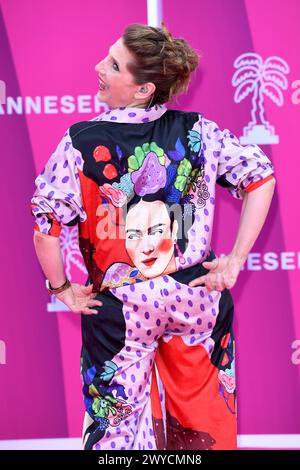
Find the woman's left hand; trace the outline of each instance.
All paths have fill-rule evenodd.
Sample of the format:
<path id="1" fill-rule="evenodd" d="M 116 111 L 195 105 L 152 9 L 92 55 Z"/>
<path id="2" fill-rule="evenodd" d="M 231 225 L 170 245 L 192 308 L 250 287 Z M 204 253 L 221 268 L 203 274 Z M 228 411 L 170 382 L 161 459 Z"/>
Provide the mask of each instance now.
<path id="1" fill-rule="evenodd" d="M 243 263 L 240 259 L 232 255 L 217 257 L 211 261 L 206 261 L 202 263 L 204 268 L 210 271 L 206 274 L 190 281 L 189 286 L 194 287 L 201 284 L 205 284 L 208 291 L 216 290 L 221 291 L 225 289 L 225 288 L 229 289 L 233 287 L 237 280 L 241 267 Z"/>

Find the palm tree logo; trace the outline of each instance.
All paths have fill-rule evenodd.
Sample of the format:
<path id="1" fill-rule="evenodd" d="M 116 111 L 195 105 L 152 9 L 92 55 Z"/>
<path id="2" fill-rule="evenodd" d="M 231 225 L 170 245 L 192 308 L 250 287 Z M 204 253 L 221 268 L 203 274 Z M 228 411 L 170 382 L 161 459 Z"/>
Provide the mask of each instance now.
<path id="1" fill-rule="evenodd" d="M 232 79 L 232 85 L 236 88 L 234 96 L 234 102 L 239 103 L 247 97 L 251 93 L 253 93 L 252 100 L 251 120 L 243 130 L 243 135 L 240 139 L 241 144 L 279 144 L 279 137 L 275 134 L 275 130 L 266 119 L 264 115 L 264 96 L 268 96 L 277 106 L 282 106 L 284 101 L 282 90 L 288 89 L 288 81 L 285 75 L 289 73 L 290 69 L 286 61 L 279 57 L 275 56 L 271 56 L 264 61 L 261 56 L 255 53 L 245 53 L 236 58 L 234 65 L 236 69 Z"/>

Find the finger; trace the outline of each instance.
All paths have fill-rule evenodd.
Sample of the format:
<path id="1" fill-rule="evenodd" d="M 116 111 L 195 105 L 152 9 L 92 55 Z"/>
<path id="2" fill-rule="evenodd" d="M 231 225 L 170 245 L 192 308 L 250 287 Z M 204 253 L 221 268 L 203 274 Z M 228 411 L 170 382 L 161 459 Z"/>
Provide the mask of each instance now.
<path id="1" fill-rule="evenodd" d="M 91 300 L 93 299 L 89 300 L 88 300 L 86 305 L 89 307 L 91 307 L 102 306 L 103 304 L 102 302 L 97 300 Z"/>
<path id="2" fill-rule="evenodd" d="M 226 282 L 225 285 L 226 290 L 227 289 L 231 289 L 234 285 L 234 283 Z"/>
<path id="3" fill-rule="evenodd" d="M 87 293 L 88 292 L 92 291 L 93 287 L 93 284 L 91 284 L 87 286 L 83 286 L 83 291 L 84 289 Z"/>
<path id="4" fill-rule="evenodd" d="M 205 280 L 206 276 L 201 276 L 201 277 L 193 279 L 193 280 L 188 283 L 189 286 L 194 287 L 200 284 L 205 284 Z"/>
<path id="5" fill-rule="evenodd" d="M 99 312 L 99 311 L 94 309 L 88 308 L 83 308 L 82 310 L 81 308 L 81 313 L 87 315 L 91 315 L 100 313 Z"/>
<path id="6" fill-rule="evenodd" d="M 209 291 L 215 290 L 215 276 L 214 276 L 208 275 L 210 276 L 207 276 L 206 282 L 206 286 Z"/>
<path id="7" fill-rule="evenodd" d="M 228 278 L 229 277 L 225 278 L 224 283 L 225 283 L 225 287 L 228 289 L 230 289 L 235 285 L 236 279 L 232 278 L 234 277 Z"/>
<path id="8" fill-rule="evenodd" d="M 216 273 L 216 277 L 215 288 L 217 291 L 222 291 L 224 288 L 224 282 L 223 277 L 221 273 Z"/>
<path id="9" fill-rule="evenodd" d="M 205 265 L 203 266 L 208 268 L 206 269 L 216 269 L 218 265 L 218 262 L 219 264 L 218 258 L 213 259 L 215 260 L 210 261 L 206 261 L 201 264 Z"/>
<path id="10" fill-rule="evenodd" d="M 73 308 L 69 309 L 74 313 L 79 314 L 84 314 L 88 315 L 93 314 L 98 314 L 99 312 L 98 310 L 89 308 Z"/>
<path id="11" fill-rule="evenodd" d="M 81 310 L 80 309 L 76 309 L 70 308 L 70 309 L 73 313 L 80 314 L 81 312 Z"/>

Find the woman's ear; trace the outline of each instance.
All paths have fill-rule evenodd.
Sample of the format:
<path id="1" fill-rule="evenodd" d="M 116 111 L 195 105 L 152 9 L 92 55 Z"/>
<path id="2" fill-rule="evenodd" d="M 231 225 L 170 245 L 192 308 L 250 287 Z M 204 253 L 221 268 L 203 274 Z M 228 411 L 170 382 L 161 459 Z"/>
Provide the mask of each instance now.
<path id="1" fill-rule="evenodd" d="M 152 82 L 149 82 L 142 85 L 139 85 L 138 89 L 135 94 L 134 97 L 136 99 L 146 101 L 152 96 L 155 91 L 156 87 L 155 86 Z"/>
<path id="2" fill-rule="evenodd" d="M 174 218 L 172 230 L 172 234 L 171 235 L 175 243 L 175 239 L 177 242 L 178 236 L 178 227 L 179 225 L 177 220 L 175 219 Z"/>

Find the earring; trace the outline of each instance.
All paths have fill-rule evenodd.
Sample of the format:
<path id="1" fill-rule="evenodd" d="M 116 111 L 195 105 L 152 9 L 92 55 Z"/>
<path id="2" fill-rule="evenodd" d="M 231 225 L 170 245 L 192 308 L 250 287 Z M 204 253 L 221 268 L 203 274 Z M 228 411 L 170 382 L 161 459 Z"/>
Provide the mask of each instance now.
<path id="1" fill-rule="evenodd" d="M 181 251 L 178 245 L 177 240 L 176 238 L 175 243 L 175 245 L 177 252 L 179 256 L 179 260 L 180 264 L 185 264 L 186 262 L 186 260 Z"/>

